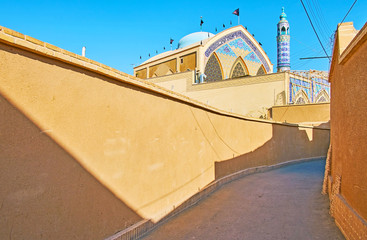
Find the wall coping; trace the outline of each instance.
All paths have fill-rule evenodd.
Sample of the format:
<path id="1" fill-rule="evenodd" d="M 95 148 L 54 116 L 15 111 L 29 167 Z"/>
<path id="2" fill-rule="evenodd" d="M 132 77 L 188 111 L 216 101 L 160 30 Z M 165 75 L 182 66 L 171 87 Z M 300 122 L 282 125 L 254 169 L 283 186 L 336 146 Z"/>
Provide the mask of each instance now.
<path id="1" fill-rule="evenodd" d="M 250 121 L 295 127 L 312 128 L 326 130 L 315 126 L 310 126 L 298 124 L 285 123 L 269 120 L 252 118 L 218 109 L 214 107 L 198 101 L 176 92 L 172 91 L 150 82 L 138 78 L 98 62 L 58 47 L 48 43 L 23 34 L 2 26 L 0 26 L 0 43 L 6 44 L 12 46 L 43 56 L 61 61 L 66 63 L 113 79 L 121 82 L 145 89 L 152 92 L 167 96 L 174 99 L 221 115 L 227 116 Z"/>
<path id="2" fill-rule="evenodd" d="M 358 49 L 367 39 L 367 23 L 365 23 L 361 30 L 358 31 L 358 32 L 351 41 L 341 54 L 340 56 L 339 63 L 344 64 L 351 56 L 354 52 L 358 50 Z M 338 33 L 342 36 L 341 32 L 340 34 L 338 28 Z"/>
<path id="3" fill-rule="evenodd" d="M 318 105 L 330 105 L 330 102 L 325 102 L 321 103 L 317 103 L 301 104 L 295 104 L 289 105 L 275 106 L 271 107 L 271 109 L 278 108 L 293 107 L 304 107 Z"/>

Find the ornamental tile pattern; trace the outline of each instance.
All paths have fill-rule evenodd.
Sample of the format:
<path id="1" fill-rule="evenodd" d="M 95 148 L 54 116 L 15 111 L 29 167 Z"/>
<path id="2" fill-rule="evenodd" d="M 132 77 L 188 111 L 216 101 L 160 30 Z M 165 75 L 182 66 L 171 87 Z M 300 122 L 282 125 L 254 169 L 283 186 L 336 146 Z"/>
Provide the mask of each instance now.
<path id="1" fill-rule="evenodd" d="M 246 75 L 245 71 L 241 63 L 239 62 L 238 61 L 232 73 L 231 79 L 232 78 L 236 78 L 241 77 Z"/>
<path id="2" fill-rule="evenodd" d="M 232 40 L 222 44 L 215 52 L 222 67 L 223 79 L 227 79 L 231 77 L 230 75 L 233 68 L 236 63 L 236 59 L 241 56 L 245 63 L 248 69 L 250 75 L 257 75 L 259 68 L 262 64 L 261 60 L 258 56 L 250 47 L 241 37 L 237 37 Z"/>
<path id="3" fill-rule="evenodd" d="M 233 51 L 231 47 L 227 44 L 224 45 L 217 50 L 216 51 L 217 55 L 219 53 L 226 55 L 233 56 L 233 57 L 237 57 L 235 53 Z"/>
<path id="4" fill-rule="evenodd" d="M 245 60 L 245 63 L 248 69 L 250 75 L 253 76 L 257 75 L 258 70 L 261 65 L 261 63 L 258 63 L 253 61 L 249 61 Z"/>
<path id="5" fill-rule="evenodd" d="M 230 54 L 217 53 L 218 58 L 222 66 L 223 74 L 225 79 L 229 78 L 229 75 L 233 65 L 237 58 L 235 54 L 234 56 Z"/>
<path id="6" fill-rule="evenodd" d="M 224 45 L 229 45 L 232 49 L 241 49 L 245 52 L 250 52 L 251 49 L 251 51 L 264 66 L 267 72 L 269 72 L 270 68 L 264 57 L 261 53 L 260 51 L 248 37 L 240 30 L 239 31 L 233 32 L 226 35 L 219 39 L 209 46 L 205 52 L 205 61 L 209 61 L 208 59 L 212 54 L 212 53 L 217 51 L 217 49 L 222 47 Z M 243 40 L 241 41 L 237 40 L 239 39 Z M 247 55 L 243 54 L 245 55 L 243 57 Z"/>
<path id="7" fill-rule="evenodd" d="M 310 80 L 307 80 L 295 78 L 290 77 L 289 88 L 289 103 L 294 103 L 296 95 L 303 91 L 305 92 L 310 103 L 314 103 L 322 101 L 330 101 L 330 84 L 327 80 L 319 78 L 311 77 Z"/>
<path id="8" fill-rule="evenodd" d="M 248 45 L 240 38 L 238 38 L 234 40 L 229 43 L 229 44 L 231 47 L 240 49 L 250 52 L 252 51 Z"/>
<path id="9" fill-rule="evenodd" d="M 253 52 L 249 54 L 244 58 L 245 62 L 246 60 L 254 62 L 261 64 L 261 62 L 259 58 L 258 58 Z"/>
<path id="10" fill-rule="evenodd" d="M 260 68 L 258 70 L 256 75 L 262 75 L 266 74 L 262 66 L 260 66 Z"/>
<path id="11" fill-rule="evenodd" d="M 252 52 L 250 51 L 239 48 L 232 48 L 232 49 L 237 56 L 241 56 L 243 59 L 250 53 Z"/>
<path id="12" fill-rule="evenodd" d="M 301 79 L 298 79 L 290 77 L 290 101 L 288 102 L 292 103 L 296 100 L 295 97 L 300 92 L 303 90 L 307 96 L 308 100 L 308 102 L 313 102 L 312 99 L 312 95 L 311 82 L 306 81 Z"/>
<path id="13" fill-rule="evenodd" d="M 206 81 L 208 82 L 219 81 L 223 79 L 222 76 L 221 68 L 219 63 L 218 60 L 214 54 L 209 58 L 209 59 L 205 68 L 205 70 L 204 72 L 207 77 L 206 76 Z"/>

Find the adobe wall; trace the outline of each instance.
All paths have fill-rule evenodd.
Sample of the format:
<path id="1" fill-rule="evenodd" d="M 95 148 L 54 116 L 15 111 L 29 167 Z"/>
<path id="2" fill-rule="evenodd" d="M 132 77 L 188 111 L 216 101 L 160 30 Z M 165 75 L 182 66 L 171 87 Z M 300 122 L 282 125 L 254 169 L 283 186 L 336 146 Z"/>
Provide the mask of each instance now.
<path id="1" fill-rule="evenodd" d="M 286 104 L 286 95 L 285 88 L 286 72 L 239 78 L 208 83 L 194 84 L 194 74 L 189 72 L 172 75 L 154 78 L 147 80 L 149 81 L 166 88 L 170 90 L 176 91 L 199 101 L 203 103 L 225 111 L 257 118 L 263 117 L 264 119 L 267 114 L 267 109 L 275 105 L 282 105 Z"/>
<path id="2" fill-rule="evenodd" d="M 357 36 L 350 42 L 349 47 L 347 40 L 351 41 L 350 32 L 356 32 L 351 23 L 344 23 L 340 26 L 334 50 L 331 72 L 332 99 L 331 104 L 331 144 L 332 148 L 331 157 L 331 184 L 329 190 L 332 212 L 336 222 L 344 234 L 349 239 L 367 239 L 367 173 L 366 175 L 367 163 L 366 159 L 367 153 L 367 126 L 366 122 L 367 100 L 367 74 L 365 66 L 367 62 L 367 24 L 362 28 Z"/>
<path id="3" fill-rule="evenodd" d="M 278 122 L 297 123 L 313 123 L 318 124 L 316 123 L 330 122 L 330 103 L 320 103 L 318 104 L 295 105 L 279 106 L 275 106 L 269 109 L 269 116 L 273 120 Z"/>
<path id="4" fill-rule="evenodd" d="M 1 96 L 0 101 L 0 130 L 1 134 L 0 141 L 0 179 L 1 183 L 0 190 L 0 239 L 7 239 L 104 239 L 123 227 L 127 227 L 143 219 L 104 186 L 92 175 L 72 156 L 49 137 L 47 131 L 43 131 Z"/>
<path id="5" fill-rule="evenodd" d="M 66 239 L 75 238 L 101 239 L 144 219 L 151 219 L 156 222 L 220 176 L 251 166 L 269 165 L 298 158 L 325 156 L 330 131 L 323 129 L 275 124 L 270 121 L 260 121 L 246 118 L 215 109 L 188 98 L 77 55 L 40 42 L 34 43 L 21 34 L 2 29 L 0 33 L 0 92 L 1 96 L 0 109 L 2 115 L 1 124 L 0 147 L 5 150 L 0 151 L 1 177 L 0 198 L 0 238 Z"/>

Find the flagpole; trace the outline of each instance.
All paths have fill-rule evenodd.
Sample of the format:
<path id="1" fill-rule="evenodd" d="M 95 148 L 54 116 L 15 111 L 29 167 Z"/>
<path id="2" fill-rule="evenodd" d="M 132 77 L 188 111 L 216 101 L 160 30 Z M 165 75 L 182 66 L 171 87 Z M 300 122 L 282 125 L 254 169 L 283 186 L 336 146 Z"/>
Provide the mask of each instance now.
<path id="1" fill-rule="evenodd" d="M 238 14 L 238 25 L 240 25 L 240 16 Z"/>
<path id="2" fill-rule="evenodd" d="M 202 31 L 202 24 L 203 24 L 202 20 L 202 16 L 199 18 L 201 18 L 200 25 L 201 33 Z"/>

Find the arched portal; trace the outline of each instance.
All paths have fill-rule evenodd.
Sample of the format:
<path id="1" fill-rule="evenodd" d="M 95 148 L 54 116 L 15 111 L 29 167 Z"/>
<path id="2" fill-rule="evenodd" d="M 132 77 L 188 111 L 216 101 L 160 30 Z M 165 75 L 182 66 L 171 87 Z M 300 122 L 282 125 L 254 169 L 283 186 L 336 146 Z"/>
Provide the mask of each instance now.
<path id="1" fill-rule="evenodd" d="M 215 52 L 210 57 L 207 63 L 205 68 L 204 73 L 206 76 L 206 81 L 208 82 L 219 81 L 223 79 L 222 68 L 219 60 Z"/>
<path id="2" fill-rule="evenodd" d="M 306 93 L 302 90 L 301 90 L 297 92 L 297 95 L 296 93 L 294 100 L 295 98 L 294 104 L 306 104 L 310 102 Z"/>
<path id="3" fill-rule="evenodd" d="M 262 75 L 266 74 L 266 71 L 263 65 L 261 65 L 258 70 L 256 75 Z"/>
<path id="4" fill-rule="evenodd" d="M 231 70 L 230 78 L 237 78 L 242 77 L 250 74 L 247 67 L 245 63 L 241 57 L 238 57 L 234 63 Z"/>
<path id="5" fill-rule="evenodd" d="M 315 99 L 315 103 L 330 102 L 330 98 L 328 94 L 324 89 L 323 91 L 322 91 L 317 95 Z"/>

